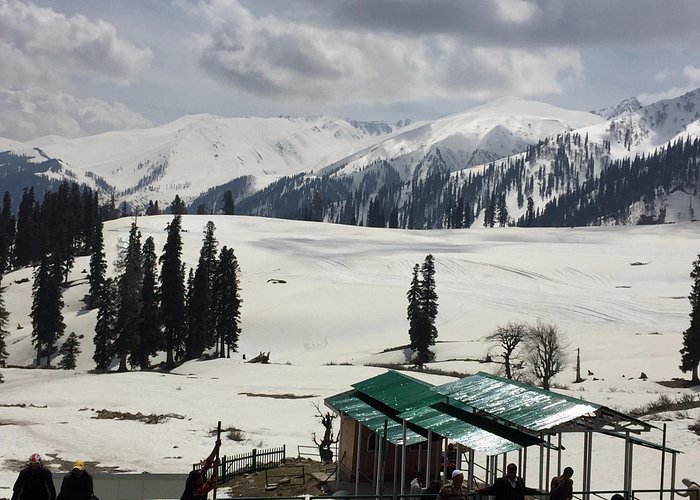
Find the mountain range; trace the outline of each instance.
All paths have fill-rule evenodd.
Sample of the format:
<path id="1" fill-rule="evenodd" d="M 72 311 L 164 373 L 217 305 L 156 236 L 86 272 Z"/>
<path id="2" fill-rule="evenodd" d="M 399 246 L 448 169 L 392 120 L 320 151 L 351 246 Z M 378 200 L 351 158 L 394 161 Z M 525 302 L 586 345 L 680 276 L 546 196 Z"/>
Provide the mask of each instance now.
<path id="1" fill-rule="evenodd" d="M 85 183 L 141 213 L 151 200 L 165 208 L 177 194 L 192 207 L 215 213 L 220 210 L 224 190 L 232 190 L 240 213 L 289 218 L 302 218 L 368 225 L 370 205 L 381 202 L 385 225 L 391 212 L 396 212 L 400 227 L 443 227 L 449 208 L 439 208 L 440 199 L 422 199 L 418 222 L 410 223 L 417 196 L 430 196 L 416 190 L 415 183 L 447 173 L 459 180 L 459 200 L 470 207 L 469 222 L 484 222 L 490 197 L 504 198 L 511 225 L 525 213 L 524 198 L 531 198 L 535 210 L 542 210 L 565 191 L 565 185 L 551 186 L 533 197 L 535 175 L 539 184 L 556 170 L 553 150 L 539 146 L 536 157 L 526 151 L 542 141 L 555 147 L 557 137 L 585 137 L 585 144 L 563 152 L 577 174 L 567 173 L 567 182 L 579 185 L 592 172 L 598 176 L 615 160 L 649 154 L 682 137 L 700 136 L 700 89 L 679 97 L 642 106 L 636 98 L 627 99 L 617 106 L 594 113 L 568 110 L 540 102 L 507 97 L 441 119 L 412 123 L 407 120 L 392 125 L 382 122 L 364 122 L 326 117 L 225 118 L 208 115 L 187 116 L 155 128 L 111 132 L 71 139 L 51 135 L 22 143 L 0 138 L 0 180 L 16 201 L 28 184 L 42 190 L 64 179 Z M 639 209 L 639 200 L 633 200 L 625 214 L 614 214 L 606 222 L 633 223 L 653 205 L 652 219 L 666 203 L 668 208 L 665 220 L 692 218 L 689 212 L 697 188 L 686 179 L 669 192 L 658 192 L 656 202 Z M 527 160 L 514 183 L 525 186 L 516 195 L 501 183 L 505 178 L 498 173 L 483 177 L 490 167 L 498 166 L 503 175 L 517 158 Z M 321 215 L 311 216 L 312 203 L 321 203 Z M 679 188 L 683 193 L 684 202 L 670 199 Z M 591 218 L 586 224 L 602 222 Z"/>

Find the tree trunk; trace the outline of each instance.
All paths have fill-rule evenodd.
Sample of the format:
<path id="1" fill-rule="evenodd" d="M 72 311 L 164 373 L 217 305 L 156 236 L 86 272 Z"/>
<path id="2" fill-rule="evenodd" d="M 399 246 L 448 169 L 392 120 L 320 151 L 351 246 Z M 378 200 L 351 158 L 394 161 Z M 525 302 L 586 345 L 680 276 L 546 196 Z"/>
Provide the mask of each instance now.
<path id="1" fill-rule="evenodd" d="M 700 384 L 700 380 L 698 376 L 698 364 L 695 364 L 692 371 L 692 383 L 693 385 L 697 385 Z"/>

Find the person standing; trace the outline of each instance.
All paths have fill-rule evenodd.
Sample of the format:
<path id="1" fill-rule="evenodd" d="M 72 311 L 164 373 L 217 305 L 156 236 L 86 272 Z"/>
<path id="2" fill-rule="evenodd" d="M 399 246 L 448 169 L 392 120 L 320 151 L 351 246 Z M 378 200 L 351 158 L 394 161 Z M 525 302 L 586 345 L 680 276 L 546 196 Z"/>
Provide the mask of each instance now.
<path id="1" fill-rule="evenodd" d="M 466 500 L 468 493 L 467 487 L 463 484 L 464 476 L 462 471 L 456 468 L 452 473 L 451 478 L 451 482 L 443 486 L 440 490 L 437 496 L 437 500 Z"/>
<path id="2" fill-rule="evenodd" d="M 85 465 L 84 461 L 80 460 L 74 463 L 71 471 L 64 476 L 59 493 L 56 500 L 90 500 L 94 497 L 93 478 L 85 469 Z"/>
<path id="3" fill-rule="evenodd" d="M 476 490 L 476 495 L 494 495 L 496 500 L 524 500 L 525 495 L 538 495 L 542 493 L 539 490 L 526 487 L 523 479 L 517 476 L 517 465 L 511 462 L 506 469 L 506 476 L 496 479 L 494 483 L 488 487 Z"/>
<path id="4" fill-rule="evenodd" d="M 700 500 L 700 485 L 696 482 L 693 481 L 688 478 L 683 478 L 682 483 L 686 486 L 687 490 L 685 492 L 681 491 L 675 491 L 680 496 L 689 497 L 689 500 Z"/>
<path id="5" fill-rule="evenodd" d="M 416 476 L 410 484 L 410 494 L 420 496 L 423 492 L 423 486 L 425 483 L 425 475 L 423 471 L 419 470 L 416 474 Z"/>
<path id="6" fill-rule="evenodd" d="M 218 479 L 218 461 L 216 457 L 221 441 L 217 440 L 214 448 L 208 457 L 202 463 L 202 467 L 189 473 L 184 490 L 181 496 L 180 500 L 206 500 L 209 492 L 214 488 Z M 208 470 L 214 466 L 214 471 L 212 476 L 207 482 L 206 477 Z"/>
<path id="7" fill-rule="evenodd" d="M 12 500 L 56 500 L 56 493 L 51 472 L 43 466 L 39 453 L 33 453 L 30 458 L 27 466 L 21 470 L 14 485 L 13 490 Z"/>
<path id="8" fill-rule="evenodd" d="M 573 496 L 573 481 L 571 478 L 574 472 L 571 467 L 566 467 L 561 476 L 555 477 L 551 480 L 550 495 L 550 500 L 572 500 Z"/>

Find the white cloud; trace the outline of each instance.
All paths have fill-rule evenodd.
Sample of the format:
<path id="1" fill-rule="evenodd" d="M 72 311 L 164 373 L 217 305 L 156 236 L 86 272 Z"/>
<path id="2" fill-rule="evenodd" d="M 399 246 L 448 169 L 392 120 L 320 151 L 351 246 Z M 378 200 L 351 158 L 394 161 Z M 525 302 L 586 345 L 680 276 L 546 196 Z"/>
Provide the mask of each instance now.
<path id="1" fill-rule="evenodd" d="M 65 88 L 76 74 L 99 80 L 127 84 L 137 79 L 142 71 L 150 64 L 152 57 L 150 49 L 137 47 L 129 41 L 119 38 L 113 25 L 101 20 L 92 20 L 80 15 L 68 17 L 49 8 L 45 8 L 16 0 L 0 0 L 0 84 L 8 87 L 44 83 Z"/>
<path id="2" fill-rule="evenodd" d="M 524 24 L 532 21 L 534 17 L 541 12 L 538 6 L 532 2 L 525 0 L 493 0 L 496 6 L 499 15 L 502 20 L 508 23 L 517 24 Z"/>
<path id="3" fill-rule="evenodd" d="M 0 108 L 3 118 L 0 122 L 0 136 L 23 141 L 50 134 L 55 134 L 70 137 L 101 133 L 111 130 L 148 127 L 152 126 L 151 122 L 120 103 L 113 104 L 94 98 L 82 99 L 66 93 L 52 93 L 36 87 L 19 91 L 0 89 Z"/>
<path id="4" fill-rule="evenodd" d="M 696 85 L 700 84 L 700 67 L 695 67 L 690 65 L 686 65 L 683 69 L 682 75 L 688 80 L 689 84 Z"/>
<path id="5" fill-rule="evenodd" d="M 508 94 L 531 96 L 562 92 L 564 84 L 583 78 L 581 56 L 576 50 L 544 47 L 528 49 L 470 44 L 466 38 L 450 35 L 413 35 L 382 31 L 371 32 L 339 26 L 331 27 L 268 15 L 257 18 L 234 0 L 211 0 L 206 2 L 184 4 L 189 13 L 197 15 L 209 23 L 210 32 L 199 39 L 202 68 L 225 84 L 260 97 L 341 103 L 350 100 L 366 104 L 439 98 L 488 98 Z M 518 1 L 507 2 L 518 8 L 508 22 L 523 22 L 536 13 L 528 2 Z"/>

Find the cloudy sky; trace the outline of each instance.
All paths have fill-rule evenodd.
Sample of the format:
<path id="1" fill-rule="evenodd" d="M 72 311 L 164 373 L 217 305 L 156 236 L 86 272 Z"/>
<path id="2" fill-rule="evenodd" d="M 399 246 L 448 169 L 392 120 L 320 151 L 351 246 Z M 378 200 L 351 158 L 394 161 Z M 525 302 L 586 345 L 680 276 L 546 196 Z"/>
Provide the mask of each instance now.
<path id="1" fill-rule="evenodd" d="M 589 110 L 614 105 L 625 97 L 637 96 L 644 102 L 677 95 L 700 86 L 700 3 L 696 0 L 588 0 L 584 2 L 562 0 L 205 0 L 0 0 L 0 136 L 24 140 L 51 133 L 73 136 L 161 124 L 186 114 L 211 113 L 226 116 L 328 115 L 366 120 L 433 119 L 506 95 L 514 95 L 576 109 Z"/>

